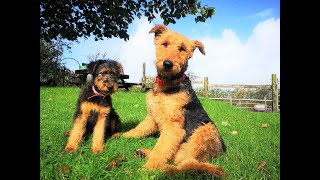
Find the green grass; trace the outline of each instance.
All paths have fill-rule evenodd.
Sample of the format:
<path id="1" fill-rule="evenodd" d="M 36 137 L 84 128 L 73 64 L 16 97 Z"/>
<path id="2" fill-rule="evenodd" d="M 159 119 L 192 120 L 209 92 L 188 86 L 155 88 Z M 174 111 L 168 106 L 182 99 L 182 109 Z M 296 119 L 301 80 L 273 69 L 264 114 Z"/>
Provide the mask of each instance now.
<path id="1" fill-rule="evenodd" d="M 72 119 L 76 102 L 80 89 L 76 87 L 72 88 L 40 88 L 40 179 L 110 179 L 198 179 L 212 179 L 211 177 L 199 174 L 185 173 L 172 176 L 168 176 L 158 171 L 150 172 L 138 169 L 145 164 L 145 159 L 138 159 L 134 158 L 133 153 L 135 149 L 140 147 L 152 149 L 156 142 L 156 137 L 152 136 L 141 139 L 129 139 L 121 138 L 117 140 L 107 139 L 104 151 L 100 154 L 96 155 L 91 153 L 91 138 L 86 139 L 79 144 L 78 152 L 69 154 L 65 153 L 63 150 L 67 140 L 63 133 L 72 127 Z M 200 100 L 208 114 L 214 121 L 218 128 L 224 140 L 227 147 L 227 154 L 216 159 L 212 159 L 211 163 L 221 166 L 229 175 L 226 179 L 280 179 L 280 113 L 266 113 L 250 112 L 243 109 L 236 108 L 224 103 L 200 98 Z M 136 126 L 139 122 L 143 120 L 146 114 L 145 93 L 118 91 L 113 97 L 113 103 L 115 108 L 122 120 L 124 132 Z M 108 168 L 108 164 L 117 156 L 122 155 L 125 157 L 113 168 Z M 262 172 L 257 170 L 262 161 L 266 161 L 266 165 L 263 167 L 266 171 Z M 268 128 L 261 128 L 264 123 L 269 124 Z M 237 131 L 238 135 L 233 135 L 231 131 Z"/>

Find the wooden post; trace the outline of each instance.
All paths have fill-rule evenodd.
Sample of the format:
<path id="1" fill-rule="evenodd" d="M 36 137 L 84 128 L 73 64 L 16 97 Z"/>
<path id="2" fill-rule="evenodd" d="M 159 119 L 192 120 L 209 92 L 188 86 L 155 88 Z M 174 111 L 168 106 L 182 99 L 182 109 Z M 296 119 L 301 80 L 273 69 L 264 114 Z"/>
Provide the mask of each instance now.
<path id="1" fill-rule="evenodd" d="M 264 98 L 265 110 L 267 110 L 267 105 L 266 96 L 264 96 Z"/>
<path id="2" fill-rule="evenodd" d="M 278 111 L 280 111 L 280 91 L 279 90 L 281 89 L 278 89 Z"/>
<path id="3" fill-rule="evenodd" d="M 277 112 L 278 110 L 278 94 L 277 81 L 276 74 L 272 74 L 272 112 Z"/>
<path id="4" fill-rule="evenodd" d="M 231 106 L 232 104 L 232 98 L 231 96 L 229 100 L 230 104 Z"/>
<path id="5" fill-rule="evenodd" d="M 204 95 L 207 99 L 208 97 L 208 77 L 204 77 Z"/>
<path id="6" fill-rule="evenodd" d="M 145 91 L 146 87 L 146 77 L 145 72 L 146 64 L 147 63 L 143 62 L 143 66 L 142 69 L 143 67 L 142 72 L 142 83 L 141 90 L 144 91 Z"/>

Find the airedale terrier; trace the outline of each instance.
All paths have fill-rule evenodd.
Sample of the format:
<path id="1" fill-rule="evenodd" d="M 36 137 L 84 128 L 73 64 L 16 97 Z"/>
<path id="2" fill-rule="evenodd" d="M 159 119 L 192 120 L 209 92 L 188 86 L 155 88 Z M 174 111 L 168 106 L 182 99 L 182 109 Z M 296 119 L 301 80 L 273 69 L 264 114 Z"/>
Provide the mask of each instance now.
<path id="1" fill-rule="evenodd" d="M 119 62 L 112 60 L 99 60 L 88 63 L 87 67 L 88 73 L 92 74 L 92 79 L 90 80 L 84 85 L 77 102 L 76 109 L 73 120 L 73 127 L 70 132 L 70 136 L 64 150 L 68 152 L 76 151 L 79 143 L 82 139 L 83 135 L 88 135 L 93 134 L 92 145 L 92 153 L 99 153 L 103 150 L 105 138 L 108 135 L 114 138 L 118 138 L 121 127 L 121 122 L 119 117 L 112 105 L 111 95 L 117 91 L 118 85 L 117 83 L 120 76 L 123 72 L 123 67 Z"/>
<path id="2" fill-rule="evenodd" d="M 137 153 L 144 154 L 147 158 L 147 162 L 143 167 L 149 170 L 153 170 L 158 169 L 166 171 L 168 173 L 173 173 L 188 170 L 194 170 L 200 172 L 206 173 L 219 177 L 224 175 L 224 170 L 217 165 L 208 164 L 210 157 L 216 157 L 226 152 L 226 147 L 214 123 L 208 116 L 192 88 L 190 79 L 185 75 L 188 65 L 188 61 L 192 56 L 195 49 L 198 48 L 201 53 L 205 55 L 204 45 L 200 42 L 196 40 L 191 40 L 184 36 L 162 25 L 157 25 L 148 33 L 155 33 L 154 41 L 156 48 L 156 59 L 155 63 L 157 71 L 156 81 L 153 89 L 147 93 L 146 101 L 148 113 L 144 121 L 140 122 L 135 128 L 127 132 L 123 133 L 123 137 L 127 137 L 140 138 L 148 135 L 158 130 L 160 131 L 160 135 L 155 146 L 151 151 L 143 148 L 137 149 Z M 166 163 L 171 160 L 178 166 L 171 166 Z"/>

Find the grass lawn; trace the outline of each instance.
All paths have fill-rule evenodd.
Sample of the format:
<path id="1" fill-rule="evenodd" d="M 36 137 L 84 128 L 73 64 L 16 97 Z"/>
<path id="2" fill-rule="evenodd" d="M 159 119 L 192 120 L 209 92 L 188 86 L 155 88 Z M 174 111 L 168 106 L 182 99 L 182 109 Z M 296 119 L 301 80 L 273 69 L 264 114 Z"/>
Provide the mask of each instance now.
<path id="1" fill-rule="evenodd" d="M 126 139 L 122 137 L 116 140 L 108 139 L 107 138 L 104 151 L 97 155 L 91 153 L 91 137 L 82 141 L 79 145 L 78 152 L 69 154 L 64 152 L 63 150 L 67 140 L 63 133 L 72 127 L 72 120 L 75 108 L 76 101 L 80 91 L 78 87 L 66 88 L 47 88 L 41 87 L 40 92 L 40 179 L 75 179 L 79 180 L 98 179 L 187 179 L 212 179 L 212 177 L 200 174 L 188 173 L 182 173 L 177 175 L 171 176 L 166 175 L 158 171 L 150 172 L 138 169 L 145 164 L 145 159 L 136 159 L 133 155 L 134 150 L 141 147 L 145 148 L 152 149 L 155 144 L 157 139 L 155 135 L 140 139 Z M 225 179 L 280 179 L 280 113 L 270 113 L 252 112 L 242 109 L 236 108 L 224 103 L 200 98 L 200 100 L 208 114 L 214 121 L 227 146 L 227 154 L 216 159 L 212 159 L 211 163 L 221 166 L 230 175 Z M 145 93 L 133 92 L 126 92 L 119 90 L 113 97 L 113 103 L 116 110 L 121 118 L 123 126 L 123 131 L 127 131 L 136 126 L 146 115 Z M 116 162 L 115 166 L 110 166 L 110 162 Z M 262 124 L 267 124 L 269 127 L 262 127 Z"/>

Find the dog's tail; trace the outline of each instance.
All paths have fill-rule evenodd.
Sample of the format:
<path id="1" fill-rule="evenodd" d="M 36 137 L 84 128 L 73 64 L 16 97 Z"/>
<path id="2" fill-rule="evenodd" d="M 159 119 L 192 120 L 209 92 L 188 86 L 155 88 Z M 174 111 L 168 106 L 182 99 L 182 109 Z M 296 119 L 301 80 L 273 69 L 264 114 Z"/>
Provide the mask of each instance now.
<path id="1" fill-rule="evenodd" d="M 176 166 L 174 166 L 168 165 L 165 171 L 166 171 L 167 174 L 174 174 L 182 172 L 195 172 L 207 174 L 216 177 L 225 177 L 226 175 L 226 174 L 222 168 L 218 166 L 207 163 L 197 162 L 188 162 L 190 163 L 186 163 Z"/>

